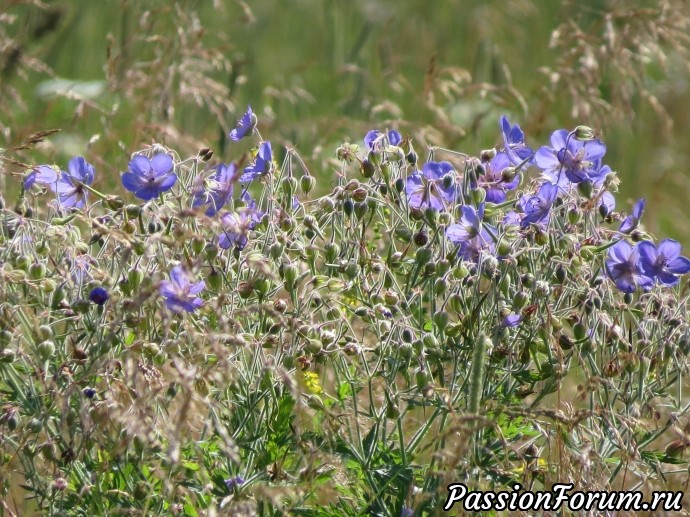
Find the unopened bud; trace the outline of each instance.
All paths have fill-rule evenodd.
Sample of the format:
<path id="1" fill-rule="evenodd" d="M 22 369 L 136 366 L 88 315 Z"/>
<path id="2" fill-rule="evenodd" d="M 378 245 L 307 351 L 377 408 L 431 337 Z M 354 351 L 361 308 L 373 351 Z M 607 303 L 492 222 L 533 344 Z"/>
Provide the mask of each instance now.
<path id="1" fill-rule="evenodd" d="M 300 187 L 303 193 L 308 194 L 312 191 L 316 184 L 316 179 L 310 175 L 306 174 L 301 177 L 300 182 Z"/>
<path id="2" fill-rule="evenodd" d="M 479 157 L 482 162 L 486 162 L 490 161 L 495 157 L 497 153 L 495 148 L 490 148 L 492 149 L 482 150 L 479 156 Z"/>
<path id="3" fill-rule="evenodd" d="M 576 127 L 574 131 L 574 135 L 577 140 L 584 141 L 594 140 L 596 135 L 595 131 L 591 128 L 587 126 L 581 125 Z"/>

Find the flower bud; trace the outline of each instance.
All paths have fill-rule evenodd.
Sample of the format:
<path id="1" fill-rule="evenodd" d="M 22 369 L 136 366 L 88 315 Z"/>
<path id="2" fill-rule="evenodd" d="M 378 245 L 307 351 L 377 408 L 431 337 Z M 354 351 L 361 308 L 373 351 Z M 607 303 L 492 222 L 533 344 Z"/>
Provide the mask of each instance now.
<path id="1" fill-rule="evenodd" d="M 249 298 L 254 291 L 254 287 L 251 282 L 243 281 L 238 284 L 237 289 L 238 295 L 243 299 Z"/>
<path id="2" fill-rule="evenodd" d="M 577 341 L 581 341 L 586 338 L 588 334 L 588 330 L 586 325 L 580 321 L 576 323 L 573 327 L 573 335 Z"/>
<path id="3" fill-rule="evenodd" d="M 509 255 L 512 250 L 510 243 L 506 240 L 505 239 L 501 239 L 497 247 L 498 256 L 501 257 L 505 257 Z"/>
<path id="4" fill-rule="evenodd" d="M 438 296 L 442 296 L 447 290 L 448 285 L 447 281 L 443 278 L 437 278 L 434 283 L 434 293 Z"/>
<path id="5" fill-rule="evenodd" d="M 556 268 L 555 275 L 556 279 L 559 284 L 563 284 L 564 283 L 566 279 L 567 273 L 566 269 L 561 265 L 560 265 Z"/>
<path id="6" fill-rule="evenodd" d="M 428 235 L 424 230 L 420 230 L 420 231 L 414 234 L 413 239 L 414 243 L 418 246 L 420 247 L 425 246 L 428 242 Z"/>
<path id="7" fill-rule="evenodd" d="M 125 212 L 128 218 L 137 218 L 141 213 L 141 208 L 139 205 L 129 204 L 125 206 Z"/>
<path id="8" fill-rule="evenodd" d="M 429 224 L 433 227 L 435 227 L 438 220 L 439 211 L 432 207 L 429 207 L 425 209 L 424 214 Z"/>
<path id="9" fill-rule="evenodd" d="M 588 199 L 591 198 L 592 193 L 593 189 L 593 184 L 590 180 L 586 180 L 579 183 L 578 184 L 578 192 L 584 197 Z"/>
<path id="10" fill-rule="evenodd" d="M 297 188 L 297 180 L 293 177 L 289 176 L 284 178 L 281 183 L 281 187 L 283 191 L 287 194 L 288 199 L 292 199 L 292 197 Z"/>
<path id="11" fill-rule="evenodd" d="M 415 259 L 418 265 L 422 265 L 428 263 L 432 256 L 432 250 L 429 248 L 419 248 L 416 253 Z"/>
<path id="12" fill-rule="evenodd" d="M 139 287 L 143 280 L 145 275 L 143 271 L 137 268 L 134 268 L 128 272 L 128 276 L 127 280 L 130 291 L 133 292 Z"/>
<path id="13" fill-rule="evenodd" d="M 364 159 L 361 164 L 360 171 L 363 177 L 368 179 L 373 177 L 377 168 L 373 162 L 367 159 Z M 370 153 L 370 158 L 373 153 Z"/>
<path id="14" fill-rule="evenodd" d="M 386 162 L 382 163 L 380 168 L 382 177 L 383 177 L 387 183 L 390 179 L 392 171 L 392 166 L 390 162 L 386 161 Z"/>
<path id="15" fill-rule="evenodd" d="M 596 134 L 594 130 L 587 126 L 581 125 L 576 127 L 574 131 L 574 135 L 577 140 L 583 141 L 587 141 L 594 140 Z"/>
<path id="16" fill-rule="evenodd" d="M 299 272 L 297 266 L 293 264 L 286 264 L 283 269 L 283 276 L 288 291 L 293 289 L 296 280 Z"/>
<path id="17" fill-rule="evenodd" d="M 476 205 L 478 205 L 484 202 L 486 198 L 486 192 L 483 188 L 479 187 L 471 191 L 471 197 L 473 201 Z"/>
<path id="18" fill-rule="evenodd" d="M 454 293 L 450 295 L 448 301 L 448 305 L 454 312 L 459 313 L 463 311 L 462 297 L 458 293 Z"/>
<path id="19" fill-rule="evenodd" d="M 216 291 L 220 290 L 222 286 L 223 278 L 222 274 L 218 271 L 214 269 L 210 273 L 207 278 L 209 285 L 212 290 Z"/>
<path id="20" fill-rule="evenodd" d="M 418 390 L 421 392 L 433 383 L 433 380 L 430 374 L 425 370 L 419 370 L 415 373 L 415 378 Z"/>
<path id="21" fill-rule="evenodd" d="M 37 351 L 40 358 L 45 361 L 51 358 L 55 352 L 55 345 L 51 340 L 47 340 L 42 342 L 37 345 Z"/>
<path id="22" fill-rule="evenodd" d="M 449 320 L 449 316 L 448 312 L 444 311 L 437 311 L 432 317 L 434 325 L 442 333 L 448 324 Z"/>
<path id="23" fill-rule="evenodd" d="M 454 268 L 453 273 L 453 277 L 456 279 L 460 280 L 466 278 L 470 273 L 465 263 L 461 262 Z"/>
<path id="24" fill-rule="evenodd" d="M 537 227 L 535 233 L 535 241 L 538 245 L 543 246 L 547 244 L 548 242 L 548 236 L 542 229 Z"/>
<path id="25" fill-rule="evenodd" d="M 392 292 L 389 291 L 384 294 L 384 302 L 389 306 L 395 306 L 399 303 L 399 299 L 398 295 Z"/>
<path id="26" fill-rule="evenodd" d="M 368 209 L 368 204 L 365 202 L 358 202 L 354 204 L 354 212 L 356 216 L 360 220 L 364 218 L 367 213 Z"/>
<path id="27" fill-rule="evenodd" d="M 46 266 L 42 263 L 35 263 L 30 266 L 29 271 L 29 277 L 34 280 L 39 280 L 45 277 L 47 271 Z"/>
<path id="28" fill-rule="evenodd" d="M 451 266 L 450 261 L 446 259 L 441 259 L 436 262 L 436 271 L 437 275 L 442 276 L 444 275 L 450 270 Z"/>
<path id="29" fill-rule="evenodd" d="M 521 309 L 529 302 L 529 293 L 523 290 L 520 290 L 514 295 L 513 300 L 513 305 L 515 309 L 519 311 Z"/>
<path id="30" fill-rule="evenodd" d="M 354 202 L 350 199 L 346 199 L 343 203 L 343 211 L 346 216 L 349 217 L 354 213 Z"/>
<path id="31" fill-rule="evenodd" d="M 367 190 L 363 187 L 357 187 L 357 188 L 353 190 L 351 195 L 353 200 L 356 202 L 364 202 L 367 198 Z"/>
<path id="32" fill-rule="evenodd" d="M 106 206 L 112 210 L 118 210 L 124 207 L 124 201 L 118 196 L 108 195 L 105 199 Z"/>
<path id="33" fill-rule="evenodd" d="M 417 153 L 413 150 L 411 150 L 405 157 L 408 163 L 414 166 L 417 163 L 418 159 Z"/>
<path id="34" fill-rule="evenodd" d="M 277 241 L 274 241 L 269 248 L 269 256 L 275 260 L 279 259 L 282 255 L 284 250 L 283 244 Z"/>
<path id="35" fill-rule="evenodd" d="M 395 182 L 394 186 L 396 191 L 399 193 L 403 192 L 405 188 L 405 180 L 402 178 L 398 178 Z"/>
<path id="36" fill-rule="evenodd" d="M 571 208 L 568 212 L 567 214 L 568 222 L 573 225 L 575 225 L 579 222 L 581 218 L 581 214 L 579 210 L 576 208 Z"/>
<path id="37" fill-rule="evenodd" d="M 345 267 L 344 272 L 347 277 L 351 280 L 354 280 L 359 274 L 360 269 L 356 262 L 352 261 L 349 261 Z"/>
<path id="38" fill-rule="evenodd" d="M 135 222 L 131 220 L 128 220 L 123 222 L 122 229 L 124 232 L 130 235 L 134 234 L 136 231 L 136 226 Z"/>
<path id="39" fill-rule="evenodd" d="M 326 213 L 330 213 L 330 212 L 334 211 L 336 206 L 334 200 L 330 197 L 326 196 L 319 199 L 319 206 L 322 211 Z"/>
<path id="40" fill-rule="evenodd" d="M 308 194 L 312 191 L 316 184 L 316 179 L 310 175 L 306 174 L 301 177 L 300 182 L 300 188 L 304 194 Z"/>
<path id="41" fill-rule="evenodd" d="M 480 153 L 479 157 L 482 162 L 488 162 L 490 161 L 496 156 L 497 152 L 495 148 L 491 148 L 491 149 L 482 150 Z"/>
<path id="42" fill-rule="evenodd" d="M 507 183 L 512 182 L 515 178 L 517 174 L 517 169 L 514 167 L 510 166 L 508 167 L 507 167 L 502 171 L 501 176 L 502 181 Z"/>
<path id="43" fill-rule="evenodd" d="M 214 152 L 212 149 L 208 148 L 204 148 L 200 150 L 199 151 L 197 155 L 198 159 L 205 162 L 209 161 L 213 156 Z"/>

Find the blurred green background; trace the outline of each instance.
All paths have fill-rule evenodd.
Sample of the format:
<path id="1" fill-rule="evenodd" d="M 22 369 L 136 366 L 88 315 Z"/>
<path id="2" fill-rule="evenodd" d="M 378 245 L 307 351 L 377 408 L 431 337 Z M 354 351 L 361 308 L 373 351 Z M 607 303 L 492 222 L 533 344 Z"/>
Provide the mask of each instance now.
<path id="1" fill-rule="evenodd" d="M 132 153 L 153 142 L 165 143 L 185 157 L 204 147 L 213 147 L 216 160 L 237 160 L 251 143 L 229 143 L 225 135 L 249 103 L 259 115 L 261 135 L 275 143 L 294 146 L 318 178 L 333 178 L 333 150 L 345 140 L 359 143 L 368 129 L 394 127 L 415 138 L 418 152 L 423 155 L 428 145 L 440 145 L 473 154 L 498 143 L 498 118 L 503 112 L 522 125 L 533 148 L 546 143 L 552 130 L 586 124 L 601 130 L 609 150 L 605 160 L 622 178 L 618 209 L 628 211 L 632 199 L 647 197 L 646 227 L 659 237 L 674 237 L 690 245 L 686 200 L 690 149 L 690 90 L 688 83 L 690 8 L 685 0 L 560 2 L 545 0 L 483 1 L 377 0 L 145 1 L 123 0 L 22 1 L 0 0 L 0 147 L 8 149 L 4 172 L 21 173 L 19 162 L 31 165 L 52 161 L 64 167 L 71 156 L 83 153 L 97 168 L 98 186 L 113 193 Z M 29 149 L 11 150 L 35 132 L 56 128 L 63 130 Z M 7 197 L 15 180 L 3 173 L 0 185 Z"/>

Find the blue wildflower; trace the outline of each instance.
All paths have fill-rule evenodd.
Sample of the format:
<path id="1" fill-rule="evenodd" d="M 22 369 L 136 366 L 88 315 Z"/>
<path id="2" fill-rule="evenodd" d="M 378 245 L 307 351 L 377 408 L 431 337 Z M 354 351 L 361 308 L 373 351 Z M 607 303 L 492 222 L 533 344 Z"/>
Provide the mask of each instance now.
<path id="1" fill-rule="evenodd" d="M 402 140 L 402 138 L 399 132 L 395 130 L 391 130 L 386 133 L 383 133 L 378 130 L 370 130 L 364 138 L 364 144 L 371 150 L 375 150 L 384 147 L 384 140 L 387 139 L 388 145 L 395 146 L 399 145 Z"/>
<path id="2" fill-rule="evenodd" d="M 558 195 L 558 186 L 548 183 L 543 183 L 540 187 L 536 195 L 525 195 L 518 201 L 517 205 L 524 214 L 521 222 L 521 226 L 524 230 L 531 224 L 548 224 L 551 208 Z"/>
<path id="3" fill-rule="evenodd" d="M 606 146 L 600 141 L 595 139 L 584 141 L 576 139 L 574 135 L 563 129 L 555 131 L 551 137 L 551 146 L 542 146 L 537 151 L 534 158 L 535 165 L 543 170 L 545 178 L 550 182 L 563 187 L 563 176 L 572 183 L 599 180 L 602 174 L 601 159 L 606 152 Z"/>
<path id="4" fill-rule="evenodd" d="M 246 481 L 241 476 L 237 476 L 224 480 L 224 482 L 229 491 L 230 490 L 231 490 L 238 487 L 244 483 Z"/>
<path id="5" fill-rule="evenodd" d="M 627 293 L 631 293 L 635 291 L 638 286 L 646 290 L 650 289 L 653 285 L 654 281 L 652 277 L 643 270 L 640 260 L 640 253 L 638 247 L 634 247 L 625 241 L 619 241 L 610 248 L 605 263 L 605 268 L 608 276 L 615 284 L 620 291 Z"/>
<path id="6" fill-rule="evenodd" d="M 446 237 L 452 242 L 456 244 L 476 237 L 480 232 L 482 224 L 483 212 L 483 203 L 478 212 L 473 206 L 465 205 L 461 206 L 462 215 L 458 223 L 449 225 L 446 231 Z"/>
<path id="7" fill-rule="evenodd" d="M 430 207 L 442 212 L 448 205 L 452 205 L 455 200 L 455 183 L 453 175 L 454 171 L 453 166 L 448 162 L 429 162 L 423 165 L 422 171 L 416 171 L 407 178 L 406 187 L 406 191 L 410 206 L 419 209 L 424 209 Z"/>
<path id="8" fill-rule="evenodd" d="M 642 198 L 637 201 L 633 207 L 633 214 L 625 218 L 620 227 L 619 231 L 626 234 L 630 233 L 638 227 L 640 221 L 645 209 L 646 202 L 644 198 Z"/>
<path id="9" fill-rule="evenodd" d="M 519 183 L 519 176 L 516 175 L 513 168 L 513 174 L 505 174 L 512 165 L 508 154 L 500 151 L 492 160 L 485 165 L 485 173 L 478 178 L 478 185 L 484 188 L 486 192 L 486 201 L 492 203 L 503 203 L 506 199 L 506 191 L 515 189 Z"/>
<path id="10" fill-rule="evenodd" d="M 245 193 L 242 199 L 246 202 L 246 206 L 238 212 L 227 212 L 221 216 L 221 223 L 224 229 L 219 236 L 218 246 L 224 249 L 228 249 L 233 246 L 240 251 L 245 247 L 248 241 L 248 235 L 249 231 L 253 230 L 264 214 L 257 209 L 256 202 Z"/>
<path id="11" fill-rule="evenodd" d="M 238 122 L 236 128 L 229 133 L 230 140 L 237 141 L 252 133 L 257 123 L 257 118 L 249 105 L 246 111 L 242 117 Z"/>
<path id="12" fill-rule="evenodd" d="M 525 142 L 525 135 L 518 124 L 512 125 L 504 114 L 500 119 L 499 123 L 503 138 L 505 152 L 513 165 L 519 165 L 524 162 L 532 165 L 534 152 Z"/>
<path id="13" fill-rule="evenodd" d="M 205 212 L 207 216 L 214 216 L 231 198 L 233 193 L 234 185 L 239 179 L 239 172 L 235 163 L 229 164 L 221 164 L 216 167 L 214 172 L 206 181 L 208 190 L 199 185 L 194 192 L 192 206 L 196 208 L 207 204 L 207 208 Z"/>
<path id="14" fill-rule="evenodd" d="M 59 175 L 52 167 L 46 166 L 40 166 L 35 169 L 27 177 L 24 182 L 25 188 L 29 188 L 36 183 L 46 185 L 57 194 L 60 206 L 71 208 L 82 208 L 86 205 L 86 201 L 88 190 L 83 185 L 89 185 L 93 182 L 94 176 L 94 168 L 82 157 L 73 157 L 68 164 L 68 171 L 61 171 Z"/>
<path id="15" fill-rule="evenodd" d="M 42 165 L 35 168 L 28 174 L 24 180 L 24 188 L 28 190 L 35 184 L 47 186 L 53 186 L 57 181 L 59 176 L 57 171 L 53 167 L 46 165 Z"/>
<path id="16" fill-rule="evenodd" d="M 105 288 L 101 287 L 96 287 L 91 290 L 89 297 L 90 301 L 97 305 L 101 306 L 105 304 L 109 298 L 109 293 Z"/>
<path id="17" fill-rule="evenodd" d="M 501 327 L 506 328 L 516 327 L 520 324 L 522 320 L 522 316 L 518 314 L 510 314 L 503 318 L 501 323 Z"/>
<path id="18" fill-rule="evenodd" d="M 175 312 L 179 312 L 183 311 L 192 312 L 199 308 L 203 303 L 202 299 L 196 296 L 199 293 L 205 288 L 205 282 L 202 280 L 193 284 L 188 274 L 179 266 L 175 266 L 170 273 L 170 277 L 171 281 L 161 281 L 159 288 L 160 294 L 165 298 L 166 306 L 171 310 Z"/>
<path id="19" fill-rule="evenodd" d="M 649 241 L 643 241 L 638 244 L 641 266 L 646 274 L 655 278 L 661 283 L 668 286 L 676 285 L 679 281 L 679 275 L 690 272 L 690 260 L 681 255 L 681 244 L 672 239 L 664 239 L 659 243 L 658 247 Z"/>
<path id="20" fill-rule="evenodd" d="M 273 158 L 271 145 L 269 141 L 264 141 L 260 146 L 254 163 L 244 169 L 244 174 L 240 177 L 239 181 L 244 182 L 252 181 L 269 173 L 273 167 Z"/>
<path id="21" fill-rule="evenodd" d="M 129 172 L 124 173 L 121 178 L 123 186 L 129 191 L 134 193 L 136 197 L 145 201 L 153 199 L 162 193 L 172 188 L 177 181 L 177 177 L 173 170 L 173 160 L 168 154 L 160 153 L 154 156 L 150 159 L 143 155 L 137 155 L 129 162 Z"/>

